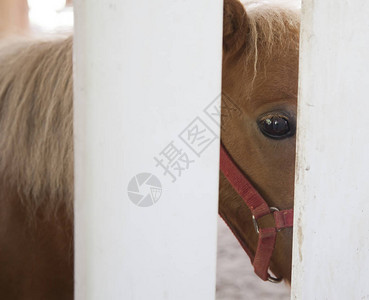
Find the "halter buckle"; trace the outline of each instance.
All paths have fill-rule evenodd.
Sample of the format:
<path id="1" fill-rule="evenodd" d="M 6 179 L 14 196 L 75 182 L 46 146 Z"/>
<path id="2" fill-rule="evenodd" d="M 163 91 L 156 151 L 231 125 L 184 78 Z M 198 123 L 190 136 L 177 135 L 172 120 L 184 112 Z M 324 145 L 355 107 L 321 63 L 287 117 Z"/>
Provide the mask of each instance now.
<path id="1" fill-rule="evenodd" d="M 282 281 L 284 279 L 281 277 L 279 278 L 271 276 L 272 275 L 268 274 L 268 281 L 272 283 L 278 283 Z"/>
<path id="2" fill-rule="evenodd" d="M 252 219 L 255 230 L 259 235 L 259 225 L 258 225 L 256 217 L 253 215 L 252 214 Z M 276 211 L 281 211 L 278 208 L 274 207 L 270 207 L 269 210 L 270 208 L 270 213 L 272 213 Z M 276 279 L 271 276 L 268 276 L 272 279 L 274 280 Z M 276 230 L 279 231 L 281 230 Z"/>

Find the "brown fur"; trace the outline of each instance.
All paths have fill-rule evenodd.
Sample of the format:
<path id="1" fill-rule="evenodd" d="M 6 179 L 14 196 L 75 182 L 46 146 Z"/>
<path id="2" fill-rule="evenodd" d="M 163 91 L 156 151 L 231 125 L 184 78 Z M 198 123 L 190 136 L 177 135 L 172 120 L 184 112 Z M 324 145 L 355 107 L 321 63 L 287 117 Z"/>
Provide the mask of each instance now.
<path id="1" fill-rule="evenodd" d="M 278 5 L 264 5 L 251 7 L 247 5 L 245 10 L 237 0 L 232 0 L 224 7 L 225 20 L 232 20 L 233 27 L 228 25 L 228 29 L 225 33 L 224 40 L 222 92 L 240 109 L 240 114 L 226 119 L 222 128 L 222 141 L 233 158 L 262 195 L 269 205 L 284 209 L 293 208 L 294 165 L 295 151 L 295 136 L 280 140 L 275 140 L 265 137 L 260 131 L 257 125 L 257 120 L 260 115 L 277 110 L 286 112 L 292 116 L 291 122 L 295 122 L 296 114 L 298 71 L 299 23 L 299 14 L 297 10 Z M 248 245 L 255 253 L 257 242 L 257 235 L 254 230 L 250 211 L 221 173 L 220 178 L 220 188 L 219 211 L 222 216 L 227 215 L 238 238 Z M 273 272 L 289 281 L 291 274 L 291 261 L 292 229 L 286 229 L 278 234 L 277 245 L 272 258 L 271 267 Z M 262 226 L 273 224 L 269 217 L 265 217 L 261 222 Z"/>
<path id="2" fill-rule="evenodd" d="M 66 205 L 71 216 L 72 215 L 73 203 L 73 95 L 72 68 L 72 38 L 71 39 L 40 42 L 18 42 L 9 47 L 3 48 L 0 52 L 0 125 L 0 176 L 6 184 L 16 188 L 30 212 L 35 213 L 40 206 L 44 206 L 49 212 L 55 212 L 62 205 Z"/>
<path id="3" fill-rule="evenodd" d="M 73 137 L 72 38 L 69 39 L 39 42 L 31 41 L 14 42 L 9 46 L 4 46 L 0 51 L 0 211 L 0 299 L 73 299 Z"/>
<path id="4" fill-rule="evenodd" d="M 73 285 L 73 263 L 71 254 L 73 215 L 73 123 L 72 38 L 38 42 L 29 41 L 13 43 L 0 49 L 0 194 L 1 228 L 7 228 L 0 231 L 0 249 L 9 249 L 0 253 L 0 262 L 6 262 L 7 267 L 0 269 L 0 296 L 15 299 L 38 299 L 66 299 L 72 297 Z M 294 137 L 278 141 L 266 139 L 257 129 L 256 119 L 260 114 L 277 108 L 286 110 L 295 116 L 296 108 L 299 16 L 295 11 L 276 5 L 267 5 L 245 9 L 237 0 L 225 0 L 224 21 L 223 90 L 240 109 L 241 115 L 224 124 L 222 131 L 222 141 L 232 156 L 269 203 L 282 209 L 293 206 Z M 232 226 L 241 238 L 255 250 L 257 236 L 253 231 L 250 212 L 222 175 L 220 181 L 220 213 L 230 215 Z M 277 248 L 272 260 L 272 270 L 278 275 L 290 278 L 292 230 L 286 230 L 278 235 Z M 24 221 L 31 216 L 32 224 Z M 27 261 L 34 262 L 26 268 Z"/>

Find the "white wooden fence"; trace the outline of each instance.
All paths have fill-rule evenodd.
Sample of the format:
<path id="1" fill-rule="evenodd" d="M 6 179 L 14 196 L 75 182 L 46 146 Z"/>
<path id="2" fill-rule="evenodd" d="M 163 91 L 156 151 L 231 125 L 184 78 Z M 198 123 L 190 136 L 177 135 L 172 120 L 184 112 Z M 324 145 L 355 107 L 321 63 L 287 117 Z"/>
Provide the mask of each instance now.
<path id="1" fill-rule="evenodd" d="M 213 299 L 215 290 L 215 265 L 218 170 L 218 127 L 205 111 L 219 104 L 221 61 L 222 4 L 221 0 L 155 1 L 144 0 L 132 1 L 122 0 L 94 1 L 76 0 L 75 77 L 76 227 L 76 299 Z M 369 256 L 369 164 L 368 113 L 369 59 L 369 2 L 362 0 L 304 0 L 301 51 L 300 97 L 299 102 L 292 299 L 369 299 Z M 200 131 L 206 133 L 207 143 L 199 145 L 195 137 Z"/>
<path id="2" fill-rule="evenodd" d="M 222 2 L 218 0 L 193 0 L 183 1 L 161 0 L 124 0 L 94 1 L 75 1 L 76 20 L 75 35 L 75 140 L 76 165 L 75 242 L 75 299 L 213 299 L 215 295 L 216 232 L 218 184 L 219 136 L 218 117 L 210 112 L 218 103 L 221 86 L 222 26 Z"/>
<path id="3" fill-rule="evenodd" d="M 303 14 L 300 71 L 300 88 L 298 112 L 298 131 L 295 206 L 294 248 L 293 266 L 292 299 L 369 299 L 369 155 L 369 119 L 367 115 L 369 110 L 368 92 L 369 82 L 369 17 L 369 2 L 364 0 L 327 0 L 323 1 L 303 0 Z"/>

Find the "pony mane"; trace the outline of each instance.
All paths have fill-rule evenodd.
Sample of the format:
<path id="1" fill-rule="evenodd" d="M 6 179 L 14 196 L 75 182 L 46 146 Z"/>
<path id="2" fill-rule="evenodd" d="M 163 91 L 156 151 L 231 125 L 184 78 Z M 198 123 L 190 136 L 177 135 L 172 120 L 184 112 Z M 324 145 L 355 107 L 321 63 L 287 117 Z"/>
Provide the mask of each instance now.
<path id="1" fill-rule="evenodd" d="M 68 216 L 72 216 L 73 202 L 73 94 L 72 67 L 72 38 L 44 41 L 26 41 L 13 43 L 0 49 L 0 178 L 5 187 L 15 189 L 20 196 L 24 204 L 32 213 L 36 213 L 39 207 L 45 207 L 47 213 L 56 213 L 61 206 L 67 207 Z"/>
<path id="2" fill-rule="evenodd" d="M 253 83 L 258 72 L 263 71 L 270 60 L 276 57 L 284 56 L 288 56 L 291 51 L 298 52 L 299 48 L 300 14 L 300 10 L 299 3 L 295 1 L 256 1 L 246 1 L 242 2 L 246 10 L 248 22 L 248 27 L 247 45 L 245 51 L 246 61 L 245 63 L 248 70 L 253 70 Z"/>
<path id="3" fill-rule="evenodd" d="M 17 42 L 5 47 L 0 48 L 0 183 L 17 191 L 26 207 L 34 214 L 41 207 L 46 208 L 46 212 L 56 213 L 60 207 L 66 207 L 71 219 L 73 214 L 74 175 L 73 168 L 73 90 L 72 37 L 57 40 Z M 287 55 L 290 48 L 298 51 L 299 41 L 299 27 L 300 19 L 298 9 L 286 5 L 248 1 L 245 5 L 249 22 L 248 42 L 245 51 L 247 65 L 253 68 L 255 77 L 257 72 L 276 55 Z"/>

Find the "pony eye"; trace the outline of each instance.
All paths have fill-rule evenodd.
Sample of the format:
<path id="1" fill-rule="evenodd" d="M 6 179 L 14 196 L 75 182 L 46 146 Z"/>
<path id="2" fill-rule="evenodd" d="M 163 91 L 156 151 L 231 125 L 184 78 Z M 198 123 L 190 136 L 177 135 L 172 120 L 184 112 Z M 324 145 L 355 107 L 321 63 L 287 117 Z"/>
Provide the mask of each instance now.
<path id="1" fill-rule="evenodd" d="M 290 136 L 293 134 L 292 129 L 290 125 L 288 117 L 280 114 L 269 114 L 261 117 L 258 121 L 258 125 L 260 130 L 266 137 L 274 139 L 282 139 Z"/>

